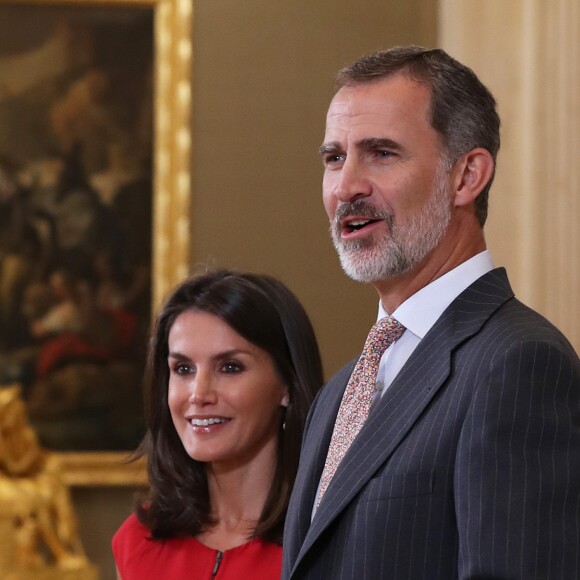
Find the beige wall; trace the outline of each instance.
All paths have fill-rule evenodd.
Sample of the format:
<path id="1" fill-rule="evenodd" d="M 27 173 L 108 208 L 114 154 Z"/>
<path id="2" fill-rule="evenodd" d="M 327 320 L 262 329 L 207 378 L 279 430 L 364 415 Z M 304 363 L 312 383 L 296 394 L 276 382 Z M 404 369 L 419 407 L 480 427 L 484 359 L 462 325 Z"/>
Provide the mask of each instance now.
<path id="1" fill-rule="evenodd" d="M 377 297 L 371 288 L 349 281 L 342 273 L 328 235 L 328 226 L 321 200 L 321 166 L 317 151 L 322 141 L 326 109 L 333 92 L 333 76 L 338 69 L 364 53 L 397 44 L 415 43 L 433 45 L 436 38 L 436 0 L 369 0 L 363 3 L 295 0 L 291 2 L 216 0 L 196 3 L 194 23 L 194 104 L 192 248 L 194 266 L 226 266 L 273 274 L 287 283 L 299 296 L 313 319 L 323 352 L 326 374 L 330 375 L 358 352 L 376 315 Z"/>
<path id="2" fill-rule="evenodd" d="M 580 137 L 580 5 L 577 0 L 485 0 L 440 0 L 440 45 L 475 70 L 496 96 L 502 121 L 502 143 L 496 180 L 490 195 L 490 214 L 487 237 L 497 264 L 507 266 L 516 295 L 558 325 L 580 352 L 580 310 L 578 306 L 580 290 Z"/>

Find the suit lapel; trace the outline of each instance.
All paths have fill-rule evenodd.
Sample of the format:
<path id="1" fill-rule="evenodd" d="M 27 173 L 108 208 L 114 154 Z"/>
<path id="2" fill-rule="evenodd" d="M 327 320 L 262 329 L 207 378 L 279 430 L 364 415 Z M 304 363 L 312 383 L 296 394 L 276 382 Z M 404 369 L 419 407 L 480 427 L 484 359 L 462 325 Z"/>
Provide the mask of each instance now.
<path id="1" fill-rule="evenodd" d="M 507 300 L 513 296 L 504 269 L 497 269 L 485 275 L 462 293 L 448 308 L 418 346 L 370 416 L 340 465 L 316 513 L 300 551 L 298 562 L 320 535 L 354 498 L 385 462 L 447 379 L 450 373 L 452 352 L 460 344 L 478 331 L 489 317 Z M 325 449 L 314 462 L 312 455 L 303 459 L 316 464 L 315 486 L 317 486 L 327 450 L 343 388 L 332 412 L 330 421 L 325 421 Z"/>
<path id="2" fill-rule="evenodd" d="M 287 527 L 293 530 L 293 535 L 284 546 L 284 550 L 293 551 L 296 557 L 310 526 L 312 509 L 319 481 L 324 464 L 337 413 L 348 381 L 356 363 L 357 358 L 343 367 L 329 382 L 321 393 L 313 408 L 307 427 L 307 435 L 301 452 L 299 468 L 294 485 L 296 492 L 293 494 L 287 517 Z"/>

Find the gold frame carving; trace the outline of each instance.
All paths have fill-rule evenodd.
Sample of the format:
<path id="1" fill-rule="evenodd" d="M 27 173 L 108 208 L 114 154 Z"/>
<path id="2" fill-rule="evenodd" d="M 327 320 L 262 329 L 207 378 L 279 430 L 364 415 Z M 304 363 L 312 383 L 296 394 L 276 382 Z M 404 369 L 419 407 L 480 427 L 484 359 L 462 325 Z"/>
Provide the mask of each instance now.
<path id="1" fill-rule="evenodd" d="M 133 462 L 127 462 L 130 453 L 116 452 L 65 452 L 57 454 L 62 471 L 63 478 L 66 484 L 72 486 L 133 486 L 140 487 L 145 486 L 147 481 L 146 466 L 143 459 Z"/>
<path id="2" fill-rule="evenodd" d="M 192 105 L 192 40 L 193 0 L 21 0 L 27 4 L 52 5 L 150 7 L 154 10 L 155 81 L 154 88 L 154 192 L 153 196 L 152 259 L 153 275 L 152 310 L 154 311 L 175 284 L 189 272 L 190 252 L 191 123 Z M 145 461 L 127 462 L 130 451 L 124 452 L 66 452 L 56 453 L 61 462 L 67 484 L 77 486 L 141 486 L 146 484 Z"/>

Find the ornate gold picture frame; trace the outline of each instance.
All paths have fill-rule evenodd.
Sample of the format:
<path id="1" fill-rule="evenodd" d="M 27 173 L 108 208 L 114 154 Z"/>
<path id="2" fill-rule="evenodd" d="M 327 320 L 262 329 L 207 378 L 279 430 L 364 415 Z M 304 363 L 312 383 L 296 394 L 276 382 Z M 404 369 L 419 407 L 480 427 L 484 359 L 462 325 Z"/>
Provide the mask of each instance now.
<path id="1" fill-rule="evenodd" d="M 150 162 L 152 186 L 150 240 L 150 292 L 151 312 L 155 312 L 156 308 L 174 285 L 188 274 L 190 249 L 190 176 L 192 95 L 191 88 L 193 0 L 58 0 L 0 0 L 0 20 L 4 11 L 18 7 L 28 7 L 30 19 L 37 9 L 39 18 L 51 9 L 74 13 L 90 11 L 100 23 L 118 14 L 120 19 L 130 22 L 132 14 L 149 14 L 152 52 L 151 105 L 152 117 L 150 126 L 151 152 Z M 125 463 L 132 449 L 108 451 L 60 450 L 58 454 L 64 466 L 67 482 L 72 485 L 142 485 L 145 481 L 145 472 L 143 463 Z M 12 88 L 0 78 L 0 100 Z M 2 171 L 0 171 L 0 205 L 4 202 L 2 196 Z M 0 71 L 2 66 L 2 41 L 0 37 Z M 4 173 L 9 174 L 11 166 L 7 161 Z M 3 161 L 0 155 L 0 170 Z M 137 84 L 142 78 L 135 78 Z M 80 107 L 83 101 L 79 98 Z"/>

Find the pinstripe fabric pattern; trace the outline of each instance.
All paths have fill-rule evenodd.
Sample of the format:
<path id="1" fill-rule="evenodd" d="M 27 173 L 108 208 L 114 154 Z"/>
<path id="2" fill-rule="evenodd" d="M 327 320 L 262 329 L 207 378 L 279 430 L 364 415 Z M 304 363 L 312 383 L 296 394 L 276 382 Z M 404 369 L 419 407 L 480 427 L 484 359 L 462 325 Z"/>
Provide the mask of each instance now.
<path id="1" fill-rule="evenodd" d="M 570 345 L 554 326 L 513 298 L 504 269 L 497 269 L 482 277 L 455 300 L 418 347 L 375 409 L 342 461 L 311 523 L 310 515 L 338 407 L 354 362 L 342 369 L 321 392 L 309 416 L 300 465 L 285 529 L 283 579 L 440 579 L 469 578 L 580 579 L 580 361 Z"/>

